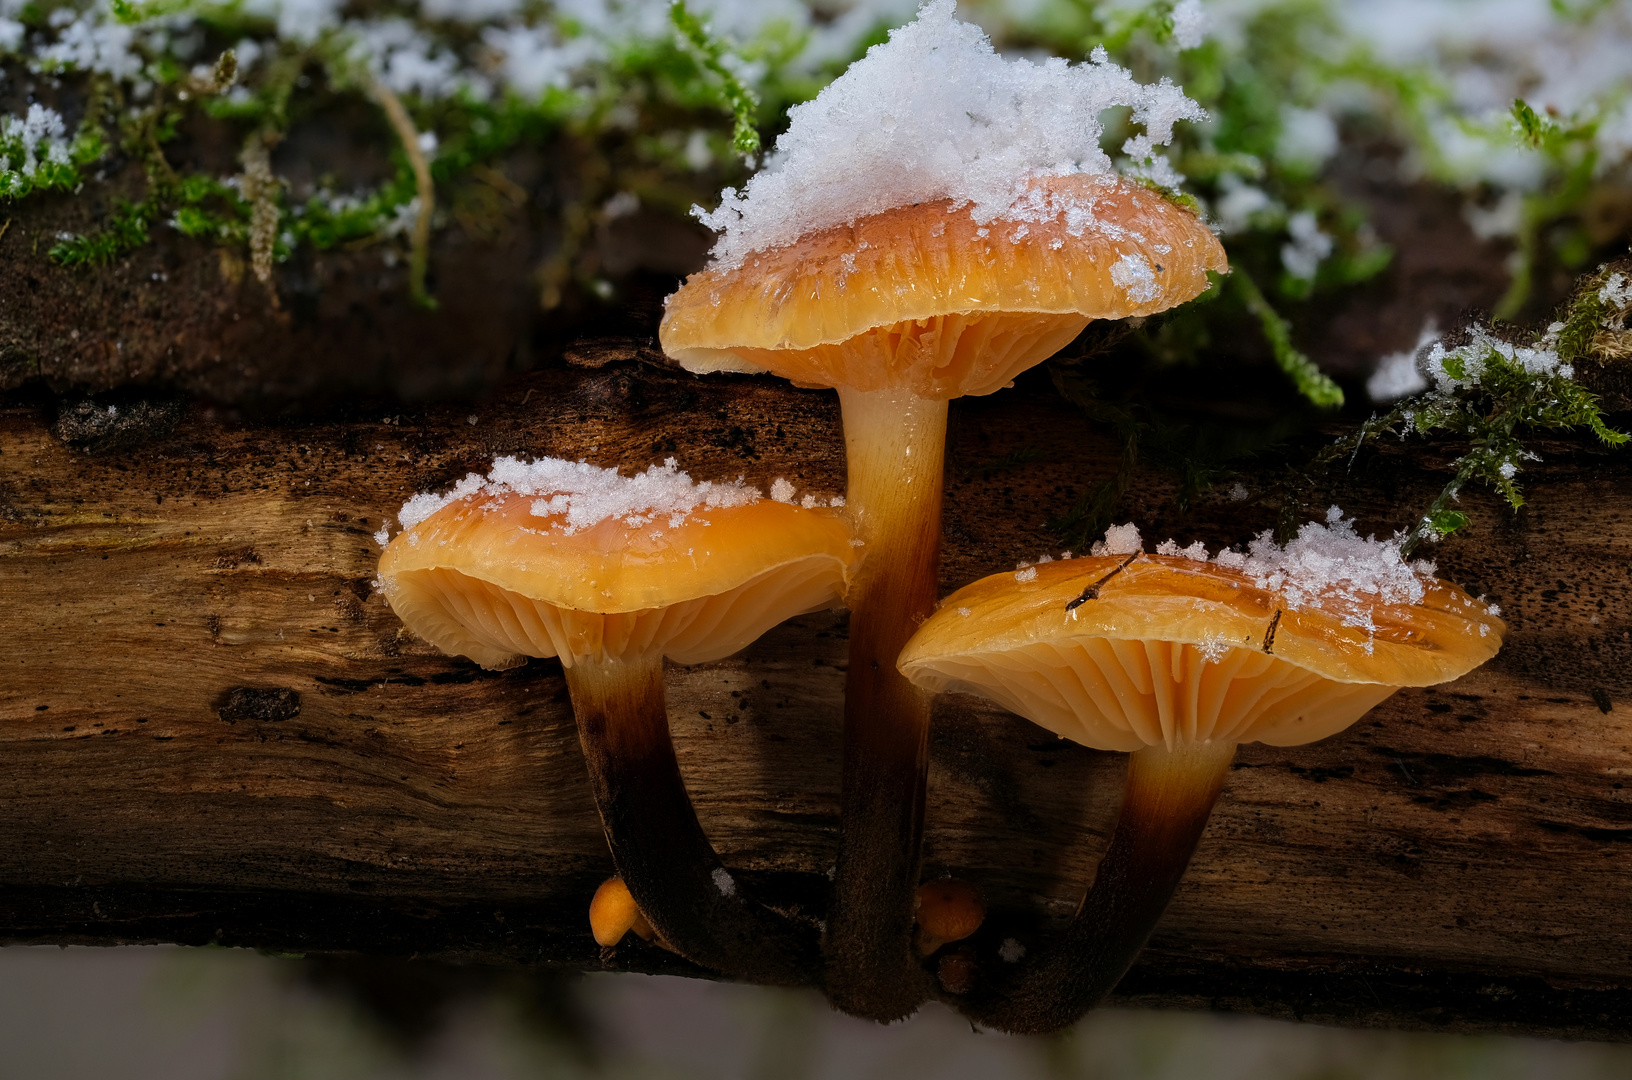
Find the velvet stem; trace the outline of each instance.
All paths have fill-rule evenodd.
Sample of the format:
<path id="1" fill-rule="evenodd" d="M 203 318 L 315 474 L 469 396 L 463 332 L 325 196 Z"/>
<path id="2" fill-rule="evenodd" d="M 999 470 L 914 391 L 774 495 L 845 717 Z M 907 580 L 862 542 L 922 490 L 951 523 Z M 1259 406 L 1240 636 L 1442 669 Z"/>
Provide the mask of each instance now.
<path id="1" fill-rule="evenodd" d="M 817 933 L 750 900 L 720 860 L 698 822 L 677 763 L 665 708 L 662 659 L 657 655 L 624 661 L 580 662 L 566 668 L 566 676 L 595 799 L 616 867 L 641 911 L 662 940 L 687 959 L 730 977 L 762 984 L 803 985 L 816 981 L 820 961 Z"/>
<path id="2" fill-rule="evenodd" d="M 1015 1034 L 1042 1034 L 1068 1027 L 1107 996 L 1135 961 L 1167 906 L 1191 859 L 1232 763 L 1237 744 L 1222 742 L 1176 748 L 1148 747 L 1131 753 L 1121 815 L 1089 891 L 1073 920 L 1060 937 L 1021 963 L 1019 969 L 965 1006 L 965 1013 L 984 1025 Z"/>
<path id="3" fill-rule="evenodd" d="M 824 945 L 825 985 L 831 1002 L 845 1012 L 886 1023 L 910 1015 L 926 997 L 930 984 L 911 947 L 913 913 L 920 872 L 931 696 L 913 687 L 895 668 L 902 646 L 936 604 L 947 403 L 893 390 L 863 392 L 840 388 L 848 466 L 847 504 L 864 543 L 863 561 L 850 592 L 850 644 L 843 729 L 840 843 Z"/>

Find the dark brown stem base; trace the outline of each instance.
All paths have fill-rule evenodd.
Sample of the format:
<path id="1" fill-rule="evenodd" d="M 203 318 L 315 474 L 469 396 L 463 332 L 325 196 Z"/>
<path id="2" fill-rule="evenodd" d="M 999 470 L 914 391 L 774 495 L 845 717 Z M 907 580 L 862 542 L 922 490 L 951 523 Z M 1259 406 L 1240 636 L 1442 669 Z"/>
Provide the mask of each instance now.
<path id="1" fill-rule="evenodd" d="M 844 718 L 840 845 L 824 947 L 824 987 L 836 1009 L 884 1023 L 908 1017 L 927 997 L 931 984 L 914 951 L 911 939 L 923 833 L 931 698 L 901 676 L 894 665 L 901 649 L 936 601 L 947 404 L 896 391 L 856 392 L 841 389 L 849 476 L 848 502 L 865 544 L 862 568 L 851 589 L 850 645 Z"/>
<path id="2" fill-rule="evenodd" d="M 1221 743 L 1170 750 L 1155 746 L 1130 754 L 1127 785 L 1119 821 L 1092 885 L 1074 919 L 1059 938 L 963 1008 L 966 1014 L 985 1026 L 1016 1034 L 1042 1034 L 1068 1027 L 1110 993 L 1136 959 L 1167 906 L 1190 861 L 1233 760 L 1235 744 Z"/>
<path id="3" fill-rule="evenodd" d="M 626 663 L 579 663 L 565 670 L 594 795 L 614 861 L 639 908 L 664 942 L 687 959 L 733 978 L 772 985 L 809 985 L 817 980 L 820 944 L 815 929 L 790 920 L 745 897 L 707 839 L 695 815 L 675 758 L 665 706 L 661 657 L 652 657 Z"/>

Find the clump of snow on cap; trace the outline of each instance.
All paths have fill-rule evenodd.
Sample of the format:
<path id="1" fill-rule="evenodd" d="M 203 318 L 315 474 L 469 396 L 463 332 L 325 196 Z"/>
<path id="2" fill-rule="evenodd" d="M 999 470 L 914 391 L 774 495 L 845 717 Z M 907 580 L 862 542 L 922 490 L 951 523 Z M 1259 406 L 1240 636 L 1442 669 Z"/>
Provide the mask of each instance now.
<path id="1" fill-rule="evenodd" d="M 703 223 L 722 234 L 713 252 L 718 266 L 735 267 L 751 252 L 787 245 L 809 233 L 899 206 L 944 199 L 966 206 L 981 226 L 1002 217 L 1036 220 L 1039 213 L 1058 214 L 1057 206 L 1022 208 L 1030 179 L 1078 173 L 1111 174 L 1112 164 L 1099 145 L 1102 110 L 1125 105 L 1152 145 L 1168 143 L 1177 120 L 1204 120 L 1208 114 L 1167 79 L 1143 86 L 1097 47 L 1087 64 L 1072 65 L 1060 58 L 1009 61 L 998 55 L 981 28 L 955 19 L 955 0 L 930 0 L 913 23 L 894 31 L 812 100 L 789 110 L 789 125 L 763 169 L 740 191 L 727 187 L 717 211 L 693 210 Z"/>
<path id="2" fill-rule="evenodd" d="M 1347 624 L 1373 631 L 1372 609 L 1378 604 L 1414 604 L 1420 602 L 1437 567 L 1429 560 L 1406 561 L 1402 555 L 1403 533 L 1379 541 L 1375 536 L 1361 537 L 1339 507 L 1329 507 L 1325 522 L 1307 522 L 1287 545 L 1277 544 L 1270 529 L 1253 538 L 1244 552 L 1224 550 L 1211 558 L 1200 541 L 1181 549 L 1173 539 L 1157 545 L 1157 554 L 1216 564 L 1243 573 L 1259 587 L 1276 592 L 1288 610 L 1315 608 L 1337 617 Z M 1095 544 L 1095 555 L 1110 552 Z"/>
<path id="3" fill-rule="evenodd" d="M 1103 540 L 1095 542 L 1090 548 L 1090 555 L 1096 557 L 1111 555 L 1127 555 L 1142 552 L 1142 539 L 1139 529 L 1132 523 L 1108 527 Z"/>
<path id="4" fill-rule="evenodd" d="M 1301 527 L 1296 537 L 1284 547 L 1276 543 L 1268 529 L 1251 541 L 1246 552 L 1221 551 L 1216 558 L 1217 564 L 1244 572 L 1259 586 L 1279 593 L 1290 609 L 1314 607 L 1344 615 L 1345 622 L 1370 627 L 1370 618 L 1362 609 L 1375 603 L 1404 604 L 1418 603 L 1425 595 L 1424 577 L 1433 574 L 1435 566 L 1426 560 L 1407 564 L 1402 556 L 1402 536 L 1382 540 L 1358 537 L 1352 519 L 1345 519 L 1339 506 L 1328 509 L 1326 523 L 1310 522 Z"/>
<path id="5" fill-rule="evenodd" d="M 537 496 L 531 512 L 538 517 L 564 517 L 563 532 L 569 535 L 612 517 L 637 527 L 665 517 L 670 527 L 678 527 L 698 507 L 721 508 L 752 504 L 764 497 L 758 489 L 740 482 L 694 482 L 671 458 L 629 478 L 614 469 L 554 458 L 526 461 L 510 456 L 497 458 L 486 477 L 472 472 L 445 493 L 421 493 L 407 501 L 398 515 L 404 529 L 411 529 L 450 503 L 471 497 L 510 494 Z"/>

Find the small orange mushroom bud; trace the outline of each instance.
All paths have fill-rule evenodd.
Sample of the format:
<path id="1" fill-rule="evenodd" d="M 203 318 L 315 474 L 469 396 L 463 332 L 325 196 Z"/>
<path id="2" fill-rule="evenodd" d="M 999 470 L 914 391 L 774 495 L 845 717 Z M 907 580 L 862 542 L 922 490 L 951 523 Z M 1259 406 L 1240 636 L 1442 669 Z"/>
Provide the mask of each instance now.
<path id="1" fill-rule="evenodd" d="M 600 885 L 591 901 L 589 915 L 591 929 L 597 943 L 604 947 L 614 946 L 631 930 L 645 940 L 652 940 L 653 930 L 639 909 L 621 877 L 611 877 Z"/>
<path id="2" fill-rule="evenodd" d="M 928 956 L 945 943 L 961 940 L 973 934 L 983 922 L 985 910 L 977 888 L 970 883 L 956 879 L 946 878 L 922 884 L 918 890 L 916 918 L 918 924 L 917 945 L 920 956 Z"/>
<path id="3" fill-rule="evenodd" d="M 977 987 L 979 980 L 978 964 L 972 949 L 966 945 L 940 958 L 937 967 L 937 980 L 944 993 L 961 996 L 971 994 Z"/>

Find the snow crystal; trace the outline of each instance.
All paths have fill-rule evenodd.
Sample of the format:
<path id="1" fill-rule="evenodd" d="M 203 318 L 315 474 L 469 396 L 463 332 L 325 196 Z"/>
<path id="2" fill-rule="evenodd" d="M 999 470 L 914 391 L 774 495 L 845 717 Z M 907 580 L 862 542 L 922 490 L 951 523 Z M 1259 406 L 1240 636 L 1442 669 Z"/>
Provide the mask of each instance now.
<path id="1" fill-rule="evenodd" d="M 1033 566 L 1016 571 L 1014 575 L 1015 580 L 1020 583 L 1024 583 L 1032 581 L 1036 579 L 1038 575 L 1037 569 Z"/>
<path id="2" fill-rule="evenodd" d="M 142 72 L 143 59 L 132 51 L 137 31 L 109 15 L 105 21 L 95 13 L 76 14 L 68 9 L 59 8 L 52 14 L 51 25 L 60 29 L 57 41 L 38 50 L 34 63 L 37 70 L 73 69 L 98 72 L 122 80 L 132 79 Z"/>
<path id="3" fill-rule="evenodd" d="M 1127 253 L 1111 268 L 1111 277 L 1114 284 L 1126 293 L 1130 302 L 1140 304 L 1154 300 L 1160 293 L 1151 265 L 1143 256 L 1137 253 Z"/>
<path id="4" fill-rule="evenodd" d="M 1179 50 L 1187 50 L 1199 47 L 1205 40 L 1209 27 L 1209 19 L 1199 0 L 1181 0 L 1174 7 L 1171 15 L 1172 23 L 1172 39 Z"/>
<path id="5" fill-rule="evenodd" d="M 1222 634 L 1215 634 L 1204 638 L 1195 644 L 1205 663 L 1217 663 L 1225 656 L 1231 647 L 1231 643 L 1226 640 Z"/>
<path id="6" fill-rule="evenodd" d="M 62 116 L 51 108 L 36 103 L 30 105 L 24 118 L 6 117 L 0 118 L 0 140 L 21 146 L 22 158 L 16 169 L 26 176 L 34 175 L 40 164 L 47 162 L 66 164 L 69 160 L 69 146 L 65 139 L 65 125 Z M 6 166 L 6 157 L 0 151 L 0 171 Z"/>
<path id="7" fill-rule="evenodd" d="M 488 27 L 483 32 L 482 43 L 499 58 L 497 73 L 503 85 L 524 99 L 538 99 L 547 89 L 567 87 L 577 70 L 604 57 L 605 48 L 599 41 L 584 34 L 563 42 L 552 27 L 517 25 L 506 27 Z"/>
<path id="8" fill-rule="evenodd" d="M 1232 486 L 1228 494 L 1229 501 L 1238 502 L 1244 501 L 1250 497 L 1249 491 L 1241 482 L 1237 481 Z"/>
<path id="9" fill-rule="evenodd" d="M 1111 555 L 1125 555 L 1137 553 L 1142 550 L 1142 537 L 1136 525 L 1129 523 L 1120 526 L 1114 525 L 1108 528 L 1102 541 L 1095 542 L 1090 549 L 1090 555 L 1097 557 Z"/>
<path id="10" fill-rule="evenodd" d="M 1375 603 L 1414 604 L 1425 596 L 1425 579 L 1436 571 L 1429 561 L 1406 563 L 1402 556 L 1403 533 L 1384 540 L 1359 537 L 1339 506 L 1328 509 L 1325 522 L 1310 522 L 1301 527 L 1296 537 L 1284 547 L 1275 542 L 1272 530 L 1263 531 L 1248 544 L 1245 552 L 1222 550 L 1210 561 L 1245 574 L 1258 586 L 1277 593 L 1288 609 L 1317 608 L 1368 631 L 1373 627 L 1369 610 Z M 1093 555 L 1130 554 L 1140 550 L 1139 531 L 1130 524 L 1109 529 L 1105 541 L 1094 545 Z M 1183 550 L 1172 539 L 1157 546 L 1158 554 L 1209 562 L 1205 546 L 1198 542 Z"/>
<path id="11" fill-rule="evenodd" d="M 414 94 L 432 100 L 449 97 L 461 89 L 476 86 L 471 77 L 461 73 L 458 58 L 450 52 L 441 49 L 411 22 L 401 18 L 388 18 L 373 21 L 348 23 L 347 28 L 354 40 L 349 53 L 355 60 L 366 65 L 380 82 L 396 94 Z"/>
<path id="12" fill-rule="evenodd" d="M 1220 183 L 1221 193 L 1213 208 L 1219 224 L 1226 234 L 1251 230 L 1255 214 L 1280 211 L 1273 199 L 1262 189 L 1245 183 L 1232 175 L 1223 178 Z"/>
<path id="13" fill-rule="evenodd" d="M 387 546 L 389 542 L 389 530 L 388 526 L 382 526 L 381 529 L 373 534 L 373 538 L 378 545 L 383 548 Z"/>
<path id="14" fill-rule="evenodd" d="M 1330 255 L 1335 244 L 1331 236 L 1320 231 L 1314 214 L 1309 211 L 1301 211 L 1288 218 L 1287 229 L 1292 240 L 1281 248 L 1282 263 L 1287 272 L 1293 277 L 1312 281 L 1316 275 L 1320 262 Z"/>
<path id="15" fill-rule="evenodd" d="M 1072 65 L 1062 59 L 1005 61 L 979 27 L 955 19 L 955 0 L 930 0 L 914 22 L 895 31 L 812 100 L 789 110 L 789 129 L 777 139 L 775 150 L 742 192 L 727 187 L 716 211 L 693 210 L 706 225 L 722 234 L 713 253 L 720 266 L 736 266 L 753 251 L 786 245 L 809 233 L 898 206 L 943 199 L 970 206 L 974 221 L 983 226 L 997 219 L 1042 220 L 1063 210 L 1050 200 L 1028 196 L 1028 181 L 1039 176 L 1111 172 L 1111 163 L 1099 145 L 1103 109 L 1127 105 L 1154 145 L 1169 142 L 1175 121 L 1205 119 L 1206 113 L 1168 80 L 1144 86 L 1097 48 L 1086 64 Z"/>
<path id="16" fill-rule="evenodd" d="M 775 501 L 782 503 L 792 503 L 795 495 L 795 486 L 784 478 L 778 478 L 771 485 L 770 497 Z"/>
<path id="17" fill-rule="evenodd" d="M 1499 474 L 1505 479 L 1512 479 L 1516 474 L 1518 470 L 1517 466 L 1512 462 L 1508 461 L 1501 464 L 1498 469 Z"/>
<path id="18" fill-rule="evenodd" d="M 962 617 L 967 618 L 972 616 L 972 609 L 965 606 L 961 606 L 957 608 L 958 614 Z"/>
<path id="19" fill-rule="evenodd" d="M 1243 572 L 1259 586 L 1278 593 L 1291 610 L 1314 607 L 1339 615 L 1345 622 L 1369 629 L 1372 625 L 1365 608 L 1373 603 L 1410 604 L 1419 602 L 1425 594 L 1424 576 L 1434 573 L 1433 564 L 1423 561 L 1407 564 L 1401 556 L 1402 535 L 1380 541 L 1372 537 L 1362 539 L 1355 533 L 1353 519 L 1345 519 L 1340 508 L 1334 506 L 1328 510 L 1326 523 L 1310 522 L 1301 527 L 1296 537 L 1284 547 L 1275 543 L 1272 531 L 1265 530 L 1249 544 L 1246 554 L 1223 550 L 1216 558 L 1217 564 Z"/>
<path id="20" fill-rule="evenodd" d="M 468 23 L 478 23 L 518 14 L 525 5 L 524 0 L 420 0 L 420 9 L 427 18 Z"/>
<path id="21" fill-rule="evenodd" d="M 1339 140 L 1336 124 L 1328 114 L 1318 109 L 1305 109 L 1289 106 L 1281 111 L 1281 130 L 1275 149 L 1275 156 L 1281 161 L 1311 169 L 1319 168 L 1337 152 Z"/>
<path id="22" fill-rule="evenodd" d="M 411 529 L 448 504 L 478 495 L 494 496 L 510 493 L 536 497 L 531 512 L 539 517 L 562 516 L 567 536 L 610 518 L 618 518 L 634 528 L 665 517 L 670 528 L 679 527 L 697 507 L 718 508 L 748 505 L 763 498 L 758 489 L 736 482 L 693 482 L 688 474 L 679 470 L 673 457 L 629 478 L 614 469 L 549 457 L 527 462 L 515 457 L 496 458 L 487 476 L 470 473 L 445 494 L 421 493 L 407 501 L 398 515 L 403 528 Z"/>
<path id="23" fill-rule="evenodd" d="M 1538 347 L 1514 345 L 1495 337 L 1478 325 L 1468 327 L 1469 343 L 1453 349 L 1446 349 L 1442 341 L 1435 341 L 1424 355 L 1422 365 L 1435 390 L 1444 393 L 1480 385 L 1485 369 L 1485 357 L 1493 350 L 1532 376 L 1573 378 L 1573 366 L 1564 363 L 1558 354 L 1544 343 Z M 1453 357 L 1459 361 L 1462 372 L 1460 376 L 1453 374 L 1445 362 Z"/>
<path id="24" fill-rule="evenodd" d="M 1388 354 L 1381 358 L 1366 384 L 1367 393 L 1375 404 L 1388 404 L 1416 394 L 1427 388 L 1428 380 L 1419 369 L 1417 360 L 1440 337 L 1437 321 L 1430 317 L 1424 324 L 1413 347 L 1409 350 Z"/>
<path id="25" fill-rule="evenodd" d="M 278 38 L 300 44 L 313 42 L 326 31 L 339 25 L 339 11 L 345 0 L 248 0 L 242 7 L 245 13 L 275 20 Z"/>
<path id="26" fill-rule="evenodd" d="M 1003 962 L 1012 964 L 1018 962 L 1026 953 L 1025 946 L 1011 936 L 1003 941 L 998 952 L 999 957 Z"/>
<path id="27" fill-rule="evenodd" d="M 1615 328 L 1619 323 L 1623 313 L 1632 305 L 1632 279 L 1620 272 L 1612 273 L 1597 294 L 1597 300 L 1614 308 L 1617 314 L 1605 318 L 1604 323 L 1606 327 Z"/>
<path id="28" fill-rule="evenodd" d="M 718 867 L 712 872 L 711 879 L 719 893 L 723 896 L 728 898 L 734 896 L 736 891 L 735 883 L 728 871 L 722 867 Z"/>
<path id="29" fill-rule="evenodd" d="M 1188 547 L 1181 549 L 1176 541 L 1169 539 L 1158 544 L 1157 553 L 1164 556 L 1180 557 L 1196 561 L 1207 562 L 1210 556 L 1205 545 L 1202 541 L 1196 541 Z"/>

